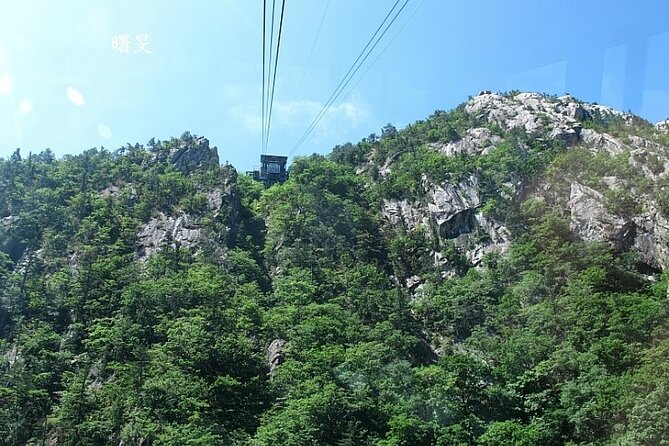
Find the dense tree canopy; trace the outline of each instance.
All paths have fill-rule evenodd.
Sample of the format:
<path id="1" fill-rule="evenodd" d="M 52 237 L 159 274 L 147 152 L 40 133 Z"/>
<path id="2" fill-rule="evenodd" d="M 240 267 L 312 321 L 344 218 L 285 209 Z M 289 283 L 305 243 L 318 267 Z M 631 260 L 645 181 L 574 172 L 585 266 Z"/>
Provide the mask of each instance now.
<path id="1" fill-rule="evenodd" d="M 616 157 L 597 157 L 563 144 L 491 128 L 506 139 L 483 157 L 447 157 L 427 147 L 427 142 L 456 140 L 468 126 L 482 124 L 458 107 L 397 131 L 391 124 L 357 144 L 338 145 L 329 157 L 316 155 L 295 160 L 287 182 L 267 189 L 227 167 L 200 169 L 184 175 L 163 156 L 178 140 L 125 147 L 113 153 L 96 149 L 57 160 L 50 151 L 0 160 L 0 445 L 49 444 L 78 445 L 456 445 L 669 444 L 669 328 L 666 273 L 639 271 L 634 253 L 617 253 L 607 244 L 574 240 L 562 210 L 553 203 L 531 199 L 521 203 L 504 197 L 503 184 L 515 178 L 550 177 L 573 162 L 584 166 L 580 174 L 594 183 L 604 170 L 625 169 Z M 454 245 L 439 243 L 429 232 L 388 225 L 380 214 L 380 202 L 389 197 L 420 199 L 421 177 L 447 182 L 475 174 L 481 179 L 484 211 L 505 221 L 514 231 L 515 240 L 505 257 L 490 255 L 475 269 Z M 169 238 L 154 255 L 142 256 L 141 229 L 161 215 L 184 216 L 196 222 L 206 241 L 194 249 Z M 442 275 L 427 253 L 440 251 L 453 267 L 451 275 Z M 209 204 L 212 190 L 226 190 L 226 198 L 214 212 Z M 423 279 L 419 294 L 405 286 L 405 280 L 418 273 Z M 393 158 L 393 171 L 381 178 L 377 167 Z M 611 205 L 629 208 L 623 195 L 611 198 Z M 268 356 L 268 345 L 280 345 L 273 361 Z M 617 125 L 596 120 L 591 126 Z"/>

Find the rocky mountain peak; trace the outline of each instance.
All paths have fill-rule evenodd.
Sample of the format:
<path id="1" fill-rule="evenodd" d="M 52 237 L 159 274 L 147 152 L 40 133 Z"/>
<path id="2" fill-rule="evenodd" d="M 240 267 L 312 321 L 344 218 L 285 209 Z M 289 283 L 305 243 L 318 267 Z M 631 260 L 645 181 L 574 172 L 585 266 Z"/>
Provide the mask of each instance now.
<path id="1" fill-rule="evenodd" d="M 484 91 L 466 101 L 462 108 L 469 126 L 458 128 L 458 137 L 448 136 L 440 140 L 427 142 L 426 146 L 450 158 L 458 158 L 474 166 L 469 176 L 456 178 L 447 169 L 444 176 L 422 174 L 419 197 L 390 197 L 385 199 L 383 213 L 390 224 L 414 230 L 420 228 L 438 240 L 437 245 L 453 244 L 473 266 L 479 265 L 485 253 L 494 252 L 504 254 L 513 241 L 512 229 L 504 218 L 484 210 L 504 202 L 521 202 L 531 198 L 547 201 L 559 208 L 570 222 L 570 229 L 575 239 L 608 242 L 617 251 L 633 250 L 639 252 L 641 262 L 656 270 L 669 266 L 669 252 L 664 241 L 669 235 L 666 200 L 662 198 L 669 165 L 669 150 L 659 132 L 669 132 L 669 119 L 653 126 L 637 116 L 594 103 L 585 103 L 569 95 L 558 97 L 535 93 L 500 94 Z M 565 170 L 554 169 L 550 178 L 522 176 L 510 171 L 500 172 L 498 183 L 491 187 L 490 172 L 482 172 L 488 158 L 503 161 L 497 155 L 499 149 L 519 153 L 518 169 L 533 156 L 542 159 L 542 145 L 566 158 L 583 159 Z M 401 157 L 391 157 L 380 171 L 383 179 L 391 178 L 392 172 L 401 168 Z M 447 272 L 449 266 L 442 261 L 440 267 Z"/>
<path id="2" fill-rule="evenodd" d="M 209 140 L 202 136 L 194 136 L 187 132 L 178 139 L 174 139 L 166 144 L 165 149 L 154 154 L 152 161 L 164 161 L 166 160 L 178 170 L 185 174 L 188 174 L 196 170 L 203 169 L 219 165 L 219 159 L 217 147 L 210 147 Z"/>
<path id="3" fill-rule="evenodd" d="M 656 128 L 661 131 L 667 133 L 669 133 L 669 118 L 659 122 L 656 124 Z"/>
<path id="4" fill-rule="evenodd" d="M 178 147 L 171 149 L 169 155 L 170 162 L 179 170 L 185 173 L 195 169 L 204 168 L 219 164 L 219 157 L 216 147 L 210 147 L 208 139 L 202 136 L 187 139 L 181 142 Z"/>
<path id="5" fill-rule="evenodd" d="M 531 134 L 537 135 L 545 129 L 549 129 L 551 137 L 563 140 L 570 145 L 577 143 L 582 127 L 581 121 L 588 117 L 588 112 L 581 103 L 568 95 L 558 98 L 532 93 L 519 93 L 511 96 L 485 92 L 470 99 L 465 106 L 465 111 L 480 118 L 484 118 L 489 122 L 507 130 L 521 128 Z"/>

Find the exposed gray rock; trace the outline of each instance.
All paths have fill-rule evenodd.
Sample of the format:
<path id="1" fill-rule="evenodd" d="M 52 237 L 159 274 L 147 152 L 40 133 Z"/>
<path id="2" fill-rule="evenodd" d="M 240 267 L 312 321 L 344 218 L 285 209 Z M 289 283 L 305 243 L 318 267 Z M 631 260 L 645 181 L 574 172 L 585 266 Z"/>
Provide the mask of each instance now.
<path id="1" fill-rule="evenodd" d="M 591 241 L 604 241 L 609 243 L 618 251 L 622 251 L 632 249 L 640 254 L 640 260 L 645 264 L 653 268 L 662 269 L 669 266 L 669 247 L 666 242 L 669 238 L 669 221 L 661 215 L 654 202 L 638 197 L 644 204 L 644 210 L 638 215 L 631 217 L 615 215 L 608 211 L 605 206 L 605 198 L 601 193 L 587 186 L 574 182 L 571 186 L 571 192 L 568 206 L 571 216 L 571 230 L 579 239 Z M 602 180 L 609 188 L 618 188 L 625 187 L 623 183 L 614 177 L 606 177 Z"/>
<path id="2" fill-rule="evenodd" d="M 437 251 L 431 251 L 430 254 L 433 259 L 434 264 L 441 270 L 445 270 L 447 269 L 448 261 L 447 257 L 442 253 Z"/>
<path id="3" fill-rule="evenodd" d="M 440 143 L 430 143 L 429 146 L 438 150 L 448 156 L 451 156 L 462 153 L 469 155 L 476 155 L 480 154 L 484 155 L 490 152 L 503 139 L 497 135 L 493 135 L 491 130 L 484 127 L 468 129 L 465 137 L 457 141 L 446 144 Z"/>
<path id="4" fill-rule="evenodd" d="M 602 183 L 606 185 L 609 189 L 620 189 L 626 187 L 624 182 L 615 176 L 603 176 L 601 179 Z"/>
<path id="5" fill-rule="evenodd" d="M 405 280 L 405 284 L 407 289 L 411 290 L 415 288 L 421 284 L 422 280 L 420 276 L 416 275 L 412 275 Z"/>
<path id="6" fill-rule="evenodd" d="M 582 103 L 567 95 L 558 98 L 532 93 L 520 93 L 512 97 L 483 92 L 478 96 L 470 99 L 465 106 L 465 111 L 506 129 L 523 128 L 526 132 L 539 136 L 540 133 L 547 132 L 550 138 L 564 141 L 568 147 L 584 141 L 595 150 L 605 150 L 611 153 L 621 153 L 627 145 L 610 135 L 599 133 L 591 129 L 582 129 L 581 123 L 595 115 L 605 119 L 614 117 L 620 119 L 627 125 L 633 125 L 636 118 L 631 114 L 618 111 L 602 105 Z M 669 128 L 669 120 L 657 124 L 658 129 Z M 457 150 L 457 146 L 439 148 L 445 152 Z"/>
<path id="7" fill-rule="evenodd" d="M 614 155 L 622 153 L 626 148 L 625 144 L 617 138 L 611 135 L 604 133 L 600 133 L 591 129 L 583 129 L 581 132 L 581 137 L 584 143 L 594 152 L 600 151 L 604 151 Z"/>
<path id="8" fill-rule="evenodd" d="M 60 440 L 59 434 L 57 430 L 53 429 L 51 429 L 47 431 L 45 446 L 56 446 L 59 444 Z"/>
<path id="9" fill-rule="evenodd" d="M 113 197 L 117 196 L 121 188 L 117 185 L 112 184 L 102 190 L 99 195 L 102 197 Z"/>
<path id="10" fill-rule="evenodd" d="M 521 93 L 511 97 L 507 97 L 496 94 L 484 93 L 469 100 L 465 107 L 465 112 L 485 118 L 489 122 L 506 129 L 522 128 L 528 133 L 538 135 L 545 130 L 550 134 L 551 138 L 562 140 L 570 146 L 578 142 L 582 126 L 580 122 L 588 117 L 588 111 L 579 103 L 569 96 L 554 98 L 534 93 Z"/>
<path id="11" fill-rule="evenodd" d="M 19 216 L 17 216 L 11 215 L 6 217 L 2 218 L 1 222 L 4 229 L 8 229 L 10 228 L 21 219 L 20 218 Z"/>
<path id="12" fill-rule="evenodd" d="M 418 207 L 414 207 L 405 199 L 401 200 L 391 199 L 384 199 L 383 214 L 384 216 L 393 226 L 404 225 L 408 228 L 415 228 L 421 225 L 429 225 L 429 217 Z"/>
<path id="13" fill-rule="evenodd" d="M 192 225 L 192 217 L 187 214 L 183 214 L 176 217 L 161 213 L 156 217 L 151 218 L 147 224 L 141 228 L 138 234 L 138 241 L 140 248 L 138 254 L 140 259 L 145 259 L 155 254 L 164 247 L 170 244 L 174 246 L 178 245 L 193 251 L 197 250 L 203 237 L 203 231 L 201 227 Z"/>
<path id="14" fill-rule="evenodd" d="M 215 188 L 207 192 L 207 206 L 209 210 L 213 212 L 213 217 L 216 217 L 220 215 L 220 211 L 224 204 L 224 196 L 223 191 L 219 188 Z"/>
<path id="15" fill-rule="evenodd" d="M 428 228 L 434 227 L 441 242 L 452 241 L 473 266 L 478 266 L 485 255 L 490 252 L 506 253 L 511 242 L 511 232 L 503 225 L 483 215 L 479 209 L 481 203 L 477 178 L 473 176 L 457 184 L 447 184 L 432 185 L 426 192 L 427 205 L 410 204 L 405 200 L 385 200 L 383 213 L 390 225 L 403 227 L 411 231 L 419 227 Z M 431 255 L 436 266 L 442 270 L 445 278 L 452 272 L 447 259 L 440 253 L 432 251 Z M 418 285 L 419 276 L 407 278 L 406 286 L 410 288 Z"/>
<path id="16" fill-rule="evenodd" d="M 503 225 L 488 218 L 479 212 L 473 214 L 474 220 L 469 231 L 460 233 L 454 240 L 455 246 L 463 253 L 470 264 L 474 266 L 479 266 L 485 255 L 492 252 L 503 254 L 507 252 L 511 242 L 511 235 L 509 230 Z"/>
<path id="17" fill-rule="evenodd" d="M 192 137 L 184 141 L 180 141 L 178 147 L 171 149 L 167 155 L 169 163 L 184 174 L 190 173 L 198 169 L 206 168 L 219 165 L 219 158 L 216 147 L 210 147 L 208 138 L 203 137 Z"/>
<path id="18" fill-rule="evenodd" d="M 612 214 L 605 209 L 603 194 L 587 186 L 574 182 L 571 186 L 570 199 L 568 205 L 571 216 L 571 229 L 580 239 L 588 241 L 605 241 L 611 243 L 617 250 L 621 251 L 632 245 L 636 234 L 636 228 L 633 222 Z"/>
<path id="19" fill-rule="evenodd" d="M 24 274 L 33 267 L 36 263 L 41 262 L 45 260 L 44 251 L 43 249 L 38 249 L 33 251 L 25 250 L 20 258 L 17 262 L 15 267 L 17 272 Z"/>
<path id="20" fill-rule="evenodd" d="M 19 359 L 19 352 L 18 345 L 15 343 L 11 345 L 11 347 L 7 351 L 4 356 L 4 360 L 8 363 L 9 368 L 12 368 L 16 363 Z"/>
<path id="21" fill-rule="evenodd" d="M 433 221 L 437 226 L 441 238 L 448 239 L 456 238 L 461 232 L 469 232 L 474 216 L 475 210 L 480 204 L 477 181 L 474 176 L 457 184 L 432 185 L 431 189 L 426 192 L 428 200 L 427 213 L 424 206 L 411 205 L 407 200 L 385 200 L 383 212 L 386 219 L 393 225 L 403 225 L 412 230 L 420 226 L 428 227 Z"/>
<path id="22" fill-rule="evenodd" d="M 634 218 L 634 222 L 637 228 L 637 235 L 632 248 L 639 252 L 644 263 L 652 267 L 659 269 L 663 269 L 669 267 L 669 246 L 666 241 L 669 240 L 669 221 L 661 215 L 659 211 L 655 208 L 650 208 L 648 211 Z"/>
<path id="23" fill-rule="evenodd" d="M 167 246 L 185 248 L 194 253 L 206 253 L 215 257 L 220 260 L 224 260 L 225 252 L 224 240 L 220 240 L 210 231 L 205 231 L 205 223 L 203 219 L 202 208 L 193 214 L 178 211 L 173 214 L 161 212 L 139 228 L 137 244 L 138 248 L 137 253 L 139 260 L 145 260 Z M 215 187 L 202 191 L 206 196 L 206 219 L 216 219 L 220 222 L 225 224 L 225 234 L 233 236 L 237 228 L 238 198 L 234 192 L 232 176 L 222 187 Z"/>
<path id="24" fill-rule="evenodd" d="M 149 444 L 146 439 L 146 438 L 142 437 L 138 437 L 130 440 L 129 443 L 125 443 L 123 439 L 119 440 L 118 446 L 145 446 Z"/>
<path id="25" fill-rule="evenodd" d="M 470 99 L 465 106 L 465 110 L 467 113 L 474 114 L 482 112 L 486 110 L 490 110 L 491 111 L 504 103 L 504 98 L 500 95 L 493 93 L 482 92 L 477 96 Z"/>
<path id="26" fill-rule="evenodd" d="M 440 185 L 435 185 L 432 190 L 428 191 L 428 196 L 431 200 L 428 204 L 428 210 L 432 219 L 437 225 L 440 237 L 444 239 L 452 239 L 465 232 L 470 232 L 473 222 L 475 210 L 480 205 L 480 201 L 477 178 L 472 176 L 472 177 L 455 185 L 450 184 Z"/>
<path id="27" fill-rule="evenodd" d="M 102 360 L 98 360 L 91 368 L 87 376 L 86 380 L 90 382 L 86 388 L 91 391 L 96 391 L 100 390 L 103 386 L 103 376 L 104 368 Z"/>
<path id="28" fill-rule="evenodd" d="M 635 119 L 634 115 L 614 109 L 610 107 L 598 104 L 590 103 L 582 104 L 583 108 L 587 111 L 590 116 L 597 114 L 604 119 L 614 117 L 622 119 L 626 125 L 633 125 Z"/>
<path id="29" fill-rule="evenodd" d="M 520 181 L 507 182 L 499 192 L 505 200 L 523 200 L 530 196 L 558 204 L 570 214 L 572 233 L 581 240 L 609 242 L 617 251 L 632 249 L 640 253 L 642 262 L 653 268 L 666 268 L 669 264 L 669 222 L 663 215 L 657 202 L 657 192 L 647 192 L 654 187 L 636 183 L 628 178 L 604 174 L 597 185 L 589 187 L 577 180 L 579 172 L 566 172 L 560 180 L 540 180 L 531 184 L 524 184 Z M 615 119 L 625 125 L 634 125 L 637 117 L 600 105 L 582 103 L 568 95 L 557 98 L 533 93 L 521 93 L 511 97 L 483 91 L 465 104 L 465 111 L 505 130 L 520 128 L 537 137 L 563 141 L 567 147 L 582 145 L 594 153 L 629 156 L 628 161 L 631 167 L 658 186 L 664 182 L 669 171 L 669 152 L 665 146 L 656 141 L 631 134 L 621 137 L 583 127 L 583 122 L 590 119 Z M 511 232 L 501 223 L 481 212 L 482 199 L 476 176 L 456 184 L 431 182 L 423 175 L 421 201 L 385 200 L 383 213 L 389 224 L 411 230 L 422 226 L 428 235 L 435 234 L 442 241 L 451 241 L 473 266 L 479 265 L 486 254 L 491 252 L 506 253 L 512 241 Z M 470 128 L 460 140 L 449 143 L 433 143 L 428 145 L 448 156 L 460 154 L 475 156 L 488 153 L 500 143 L 501 139 L 486 127 Z M 604 193 L 593 188 L 629 193 L 643 211 L 632 216 L 622 211 L 619 215 L 609 209 Z M 447 277 L 449 273 L 448 259 L 440 252 L 431 252 L 434 263 Z M 669 119 L 657 124 L 658 129 L 669 132 Z M 416 276 L 407 280 L 406 287 L 419 287 Z M 392 168 L 393 160 L 387 160 L 382 170 L 389 173 Z"/>
<path id="30" fill-rule="evenodd" d="M 573 127 L 556 127 L 552 129 L 549 136 L 554 139 L 562 141 L 568 146 L 572 146 L 578 143 L 580 134 L 582 130 L 580 126 L 576 125 L 571 126 Z"/>
<path id="31" fill-rule="evenodd" d="M 284 360 L 283 355 L 283 349 L 286 343 L 286 341 L 282 339 L 274 339 L 270 344 L 268 348 L 268 364 L 270 375 L 272 375 L 277 366 L 281 364 Z"/>
<path id="32" fill-rule="evenodd" d="M 667 119 L 666 119 L 657 123 L 655 127 L 659 130 L 666 133 L 669 133 L 669 118 Z"/>

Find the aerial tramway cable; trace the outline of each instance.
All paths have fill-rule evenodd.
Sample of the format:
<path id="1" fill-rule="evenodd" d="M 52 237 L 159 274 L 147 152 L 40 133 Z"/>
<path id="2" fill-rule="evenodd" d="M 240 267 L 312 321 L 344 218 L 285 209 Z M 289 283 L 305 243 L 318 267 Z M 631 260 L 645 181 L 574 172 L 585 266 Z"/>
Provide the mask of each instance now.
<path id="1" fill-rule="evenodd" d="M 393 36 L 379 53 L 375 59 L 370 63 L 364 73 L 359 77 L 357 82 L 353 86 L 342 98 L 342 101 L 345 101 L 348 97 L 357 87 L 360 83 L 365 77 L 376 63 L 390 46 L 397 37 L 402 32 L 417 13 L 426 1 L 427 0 L 423 0 L 416 8 L 412 14 L 408 18 L 400 28 Z"/>
<path id="2" fill-rule="evenodd" d="M 347 86 L 374 49 L 407 5 L 410 0 L 405 0 L 400 8 L 385 28 L 381 31 L 401 0 L 397 0 L 376 30 L 354 62 L 328 99 L 319 113 L 289 153 L 290 156 L 306 139 L 316 127 L 346 86 Z M 377 38 L 378 32 L 382 32 Z"/>
<path id="3" fill-rule="evenodd" d="M 329 109 L 340 93 L 343 84 L 347 82 L 349 77 L 353 71 L 358 69 L 358 63 L 374 40 L 377 35 L 393 12 L 401 0 L 397 0 L 369 40 L 358 56 L 339 83 L 335 88 L 323 107 L 311 123 L 305 132 L 290 152 L 289 155 L 293 153 L 304 141 L 308 136 L 316 127 L 324 115 Z M 405 0 L 405 5 L 409 1 Z"/>
<path id="4" fill-rule="evenodd" d="M 318 41 L 325 18 L 328 11 L 331 0 L 328 0 L 321 19 L 319 26 L 308 56 L 307 61 L 296 92 L 295 97 L 299 95 L 306 73 L 311 61 L 314 50 Z"/>
<path id="5" fill-rule="evenodd" d="M 276 0 L 272 0 L 270 19 L 269 41 L 268 45 L 269 53 L 269 59 L 267 67 L 267 75 L 263 74 L 263 82 L 266 93 L 265 98 L 263 103 L 265 118 L 262 124 L 262 153 L 266 153 L 267 127 L 267 120 L 269 105 L 269 92 L 271 88 L 271 70 L 273 59 L 274 26 L 275 22 L 275 12 Z"/>
<path id="6" fill-rule="evenodd" d="M 264 152 L 265 128 L 265 82 L 266 52 L 266 18 L 267 0 L 263 0 L 263 18 L 262 41 L 262 101 L 261 106 L 262 110 L 261 112 L 262 116 L 261 123 L 261 152 Z"/>
<path id="7" fill-rule="evenodd" d="M 274 59 L 274 69 L 272 79 L 271 90 L 269 102 L 269 110 L 267 122 L 267 129 L 265 133 L 265 152 L 269 143 L 269 136 L 271 127 L 271 123 L 273 106 L 275 87 L 278 64 L 280 49 L 282 30 L 284 15 L 285 6 L 286 0 L 283 0 L 282 3 L 278 34 L 277 40 L 276 51 L 276 56 Z M 270 60 L 270 69 L 271 67 L 271 58 Z"/>

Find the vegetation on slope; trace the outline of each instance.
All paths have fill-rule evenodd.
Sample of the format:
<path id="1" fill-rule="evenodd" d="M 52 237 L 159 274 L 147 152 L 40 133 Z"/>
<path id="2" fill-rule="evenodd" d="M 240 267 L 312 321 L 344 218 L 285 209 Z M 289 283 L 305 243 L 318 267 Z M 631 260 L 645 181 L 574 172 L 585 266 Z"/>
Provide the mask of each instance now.
<path id="1" fill-rule="evenodd" d="M 499 190 L 512 177 L 538 182 L 578 157 L 592 162 L 582 175 L 600 176 L 594 155 L 566 149 L 563 144 L 494 129 L 505 140 L 487 155 L 449 158 L 429 148 L 428 142 L 458 140 L 475 119 L 459 108 L 398 131 L 386 126 L 382 136 L 335 148 L 328 158 L 316 155 L 295 160 L 289 181 L 266 190 L 225 166 L 183 175 L 154 153 L 179 141 L 130 147 L 114 153 L 95 150 L 57 160 L 49 153 L 0 161 L 0 245 L 0 352 L 0 444 L 127 445 L 280 445 L 459 445 L 668 444 L 669 330 L 667 291 L 669 276 L 659 273 L 650 278 L 637 271 L 635 253 L 614 253 L 608 244 L 574 241 L 560 206 L 549 201 L 504 199 Z M 488 255 L 481 267 L 472 269 L 453 246 L 436 246 L 431 235 L 387 225 L 380 216 L 380 202 L 388 197 L 420 197 L 419 179 L 423 173 L 436 182 L 474 173 L 484 179 L 482 188 L 488 208 L 513 226 L 516 239 L 506 256 Z M 209 239 L 226 248 L 190 250 L 171 242 L 147 261 L 138 260 L 138 230 L 159 213 L 197 215 Z M 206 206 L 206 193 L 216 187 L 228 187 L 234 200 L 215 216 Z M 437 248 L 459 264 L 454 275 L 443 277 L 426 254 Z M 420 294 L 412 293 L 397 280 L 419 272 L 425 279 Z M 277 366 L 270 372 L 266 349 L 274 340 L 285 340 Z M 391 175 L 379 176 L 378 167 L 394 156 Z M 364 165 L 368 175 L 355 174 Z"/>

